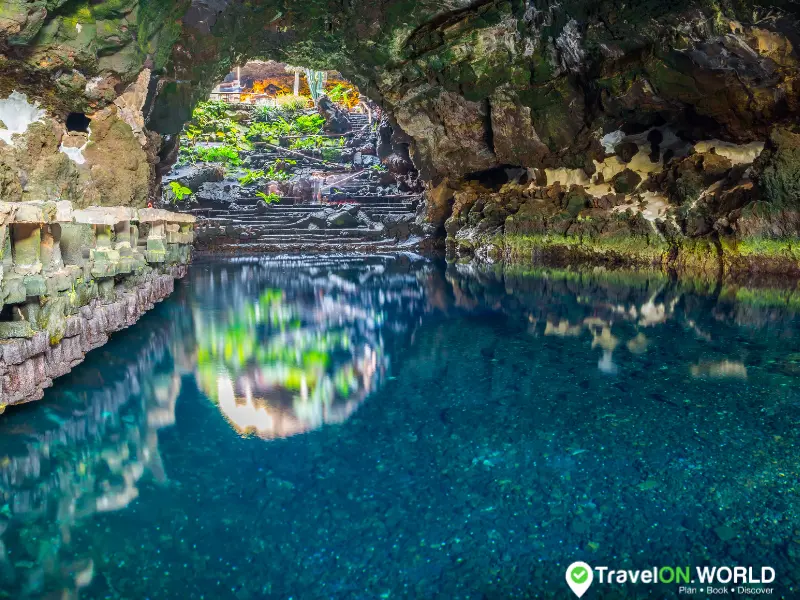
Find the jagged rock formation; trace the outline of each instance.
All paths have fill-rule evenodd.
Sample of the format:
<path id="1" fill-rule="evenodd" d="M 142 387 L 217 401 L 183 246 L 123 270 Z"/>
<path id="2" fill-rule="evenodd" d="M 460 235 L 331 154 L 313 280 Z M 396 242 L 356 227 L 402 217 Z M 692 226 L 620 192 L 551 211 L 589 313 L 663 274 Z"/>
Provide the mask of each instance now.
<path id="1" fill-rule="evenodd" d="M 607 259 L 607 251 L 583 242 L 600 236 L 623 259 L 631 251 L 616 240 L 645 240 L 644 262 L 733 266 L 765 258 L 780 267 L 796 263 L 798 193 L 789 183 L 796 168 L 792 134 L 799 111 L 796 9 L 788 2 L 693 0 L 617 3 L 613 2 L 496 0 L 437 2 L 430 0 L 359 0 L 336 6 L 316 0 L 291 5 L 277 0 L 122 1 L 85 4 L 38 0 L 7 3 L 0 14 L 0 38 L 3 52 L 0 97 L 16 89 L 38 99 L 60 123 L 69 111 L 95 112 L 109 106 L 136 136 L 137 119 L 123 116 L 114 101 L 146 71 L 149 87 L 141 112 L 146 129 L 167 136 L 160 157 L 168 158 L 174 137 L 195 103 L 232 62 L 255 56 L 340 71 L 383 107 L 409 139 L 413 160 L 429 186 L 427 217 L 440 231 L 447 220 L 452 249 L 466 255 L 500 255 L 531 260 L 541 246 L 577 247 L 582 255 Z M 127 167 L 122 181 L 138 178 L 157 161 L 151 138 L 141 129 L 143 159 Z M 534 201 L 540 187 L 553 203 L 518 202 L 518 190 L 501 188 L 510 181 L 521 183 L 520 172 L 508 176 L 507 167 L 521 168 Z M 467 218 L 452 206 L 464 195 L 477 194 Z M 2 189 L 27 191 L 25 180 L 6 176 Z M 89 189 L 102 187 L 104 169 L 92 167 Z M 735 153 L 729 164 L 706 155 Z M 532 240 L 526 231 L 538 228 L 548 235 Z M 610 183 L 613 192 L 599 195 L 594 187 Z M 49 178 L 62 182 L 68 165 Z M 512 242 L 517 234 L 525 236 L 523 246 Z M 65 189 L 76 189 L 71 174 Z"/>

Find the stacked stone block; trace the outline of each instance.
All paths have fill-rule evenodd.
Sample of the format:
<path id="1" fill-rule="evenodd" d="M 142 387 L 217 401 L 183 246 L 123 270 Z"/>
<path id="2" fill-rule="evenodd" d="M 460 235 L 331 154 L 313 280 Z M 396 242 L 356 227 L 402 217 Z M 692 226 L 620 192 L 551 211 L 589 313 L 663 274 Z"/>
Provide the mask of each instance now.
<path id="1" fill-rule="evenodd" d="M 120 207 L 93 207 L 77 210 L 65 202 L 0 203 L 0 377 L 0 413 L 8 405 L 38 399 L 54 378 L 64 374 L 81 361 L 87 352 L 105 343 L 110 333 L 131 325 L 147 310 L 172 292 L 174 278 L 183 276 L 191 256 L 194 216 L 161 210 Z"/>

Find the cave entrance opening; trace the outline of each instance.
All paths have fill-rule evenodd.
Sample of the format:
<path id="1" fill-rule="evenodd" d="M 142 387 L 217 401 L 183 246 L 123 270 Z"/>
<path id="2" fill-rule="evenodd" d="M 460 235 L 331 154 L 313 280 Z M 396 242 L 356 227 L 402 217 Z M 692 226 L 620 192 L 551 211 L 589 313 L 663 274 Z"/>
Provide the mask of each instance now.
<path id="1" fill-rule="evenodd" d="M 65 124 L 67 131 L 72 132 L 88 133 L 91 121 L 83 112 L 72 112 L 68 114 Z"/>
<path id="2" fill-rule="evenodd" d="M 335 71 L 323 71 L 271 61 L 252 61 L 235 68 L 213 88 L 206 100 L 198 103 L 180 135 L 177 165 L 164 179 L 164 202 L 211 217 L 199 225 L 223 239 L 256 240 L 271 248 L 284 250 L 288 247 L 334 244 L 342 246 L 386 241 L 384 220 L 413 219 L 420 190 L 412 189 L 417 177 L 406 146 L 394 139 L 390 125 L 381 122 L 381 109 L 361 94 L 357 86 Z"/>
<path id="3" fill-rule="evenodd" d="M 232 104 L 242 104 L 279 107 L 288 104 L 299 104 L 304 101 L 306 107 L 312 107 L 324 96 L 352 111 L 361 112 L 368 108 L 362 101 L 362 96 L 356 85 L 346 79 L 339 72 L 320 70 L 301 65 L 292 65 L 270 60 L 266 61 L 254 60 L 234 68 L 225 78 L 214 86 L 209 99 L 213 101 L 222 101 Z"/>

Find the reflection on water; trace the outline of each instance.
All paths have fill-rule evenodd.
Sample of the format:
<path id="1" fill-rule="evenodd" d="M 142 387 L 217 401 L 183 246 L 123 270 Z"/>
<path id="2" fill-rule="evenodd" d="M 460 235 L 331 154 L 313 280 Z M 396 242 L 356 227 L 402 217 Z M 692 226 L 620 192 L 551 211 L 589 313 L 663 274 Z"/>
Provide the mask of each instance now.
<path id="1" fill-rule="evenodd" d="M 775 567 L 781 593 L 788 598 L 798 590 L 800 567 L 797 502 L 800 348 L 797 290 L 762 290 L 674 281 L 659 275 L 487 270 L 436 263 L 410 256 L 376 257 L 273 257 L 199 261 L 171 298 L 56 384 L 42 402 L 7 411 L 0 421 L 0 598 L 354 598 L 397 597 L 497 598 L 564 597 L 563 568 L 575 559 L 633 569 L 663 564 L 751 564 Z M 617 590 L 619 598 L 648 596 L 646 586 Z"/>
<path id="2" fill-rule="evenodd" d="M 164 482 L 166 476 L 158 445 L 158 431 L 175 423 L 175 404 L 180 388 L 180 373 L 190 365 L 181 362 L 182 352 L 174 348 L 175 338 L 189 334 L 192 324 L 175 315 L 177 321 L 167 322 L 154 321 L 142 335 L 130 333 L 126 341 L 136 347 L 135 353 L 127 353 L 116 343 L 93 354 L 93 360 L 47 393 L 44 401 L 8 412 L 0 423 L 0 570 L 3 583 L 0 597 L 38 597 L 43 590 L 58 592 L 53 598 L 78 598 L 77 591 L 93 582 L 95 561 L 89 551 L 74 553 L 72 537 L 94 514 L 125 509 L 139 496 L 139 482 L 146 473 L 157 482 Z"/>
<path id="3" fill-rule="evenodd" d="M 346 420 L 372 391 L 380 385 L 389 366 L 388 337 L 396 337 L 417 320 L 425 297 L 407 261 L 380 258 L 354 261 L 337 259 L 272 259 L 244 259 L 222 265 L 207 264 L 197 268 L 191 280 L 195 300 L 192 309 L 198 343 L 196 377 L 201 390 L 217 405 L 233 427 L 241 433 L 253 432 L 264 438 L 286 437 Z"/>

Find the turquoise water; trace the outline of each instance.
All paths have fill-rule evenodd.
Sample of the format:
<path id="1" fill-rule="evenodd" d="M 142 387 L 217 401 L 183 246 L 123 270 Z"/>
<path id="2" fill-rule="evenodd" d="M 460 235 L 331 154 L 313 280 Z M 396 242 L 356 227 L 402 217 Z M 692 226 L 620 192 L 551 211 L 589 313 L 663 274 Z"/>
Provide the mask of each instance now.
<path id="1" fill-rule="evenodd" d="M 569 598 L 564 569 L 575 560 L 617 569 L 643 569 L 658 566 L 771 566 L 776 576 L 771 597 L 800 598 L 800 523 L 798 519 L 800 328 L 794 295 L 724 286 L 693 286 L 657 276 L 609 276 L 563 272 L 505 273 L 442 265 L 410 256 L 221 259 L 197 262 L 174 295 L 60 381 L 36 404 L 7 410 L 0 422 L 0 598 L 179 599 Z M 596 580 L 584 598 L 683 598 L 676 584 L 600 585 Z"/>

